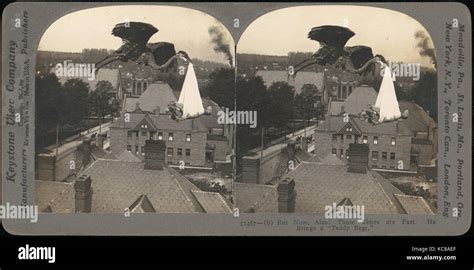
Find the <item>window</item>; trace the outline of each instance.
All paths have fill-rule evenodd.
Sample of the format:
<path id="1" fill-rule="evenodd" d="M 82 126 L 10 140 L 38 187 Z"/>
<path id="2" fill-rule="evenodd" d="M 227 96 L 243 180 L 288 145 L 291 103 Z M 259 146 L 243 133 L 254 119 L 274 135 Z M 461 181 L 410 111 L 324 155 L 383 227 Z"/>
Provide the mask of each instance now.
<path id="1" fill-rule="evenodd" d="M 382 158 L 383 160 L 387 160 L 387 152 L 382 152 Z"/>
<path id="2" fill-rule="evenodd" d="M 335 156 L 337 152 L 335 151 L 337 151 L 336 148 L 332 148 L 332 154 Z"/>
<path id="3" fill-rule="evenodd" d="M 173 148 L 172 147 L 168 147 L 167 150 L 167 155 L 169 156 L 173 156 Z"/>
<path id="4" fill-rule="evenodd" d="M 391 145 L 396 145 L 396 138 L 395 137 L 391 137 Z"/>
<path id="5" fill-rule="evenodd" d="M 141 136 L 146 137 L 147 136 L 147 132 L 146 131 L 142 131 L 144 132 L 141 132 Z"/>
<path id="6" fill-rule="evenodd" d="M 374 136 L 373 139 L 373 144 L 376 145 L 378 144 L 378 136 Z"/>
<path id="7" fill-rule="evenodd" d="M 127 131 L 127 138 L 132 138 L 132 131 Z"/>
<path id="8" fill-rule="evenodd" d="M 143 124 L 142 123 L 141 128 L 147 128 L 147 124 Z"/>
<path id="9" fill-rule="evenodd" d="M 173 133 L 169 133 L 168 136 L 168 141 L 173 141 Z"/>
<path id="10" fill-rule="evenodd" d="M 348 134 L 347 133 L 346 138 L 347 140 L 351 140 L 352 139 L 352 135 Z"/>
<path id="11" fill-rule="evenodd" d="M 186 156 L 190 156 L 191 154 L 191 149 L 187 149 L 185 150 Z"/>
<path id="12" fill-rule="evenodd" d="M 178 156 L 182 156 L 182 148 L 178 148 L 177 153 Z"/>
<path id="13" fill-rule="evenodd" d="M 346 155 L 346 159 L 349 159 L 349 153 L 348 149 L 345 151 Z"/>
<path id="14" fill-rule="evenodd" d="M 158 132 L 158 140 L 163 140 L 163 133 L 162 132 Z"/>
<path id="15" fill-rule="evenodd" d="M 139 147 L 137 144 L 135 147 L 135 153 L 138 154 L 139 152 Z"/>
<path id="16" fill-rule="evenodd" d="M 191 142 L 191 134 L 186 134 L 186 142 Z"/>
<path id="17" fill-rule="evenodd" d="M 378 159 L 378 152 L 376 151 L 372 151 L 372 160 L 377 161 Z"/>
<path id="18" fill-rule="evenodd" d="M 367 136 L 363 136 L 363 143 L 366 144 L 368 143 L 368 137 Z"/>
<path id="19" fill-rule="evenodd" d="M 343 158 L 344 156 L 344 150 L 342 149 L 340 149 L 340 158 Z"/>
<path id="20" fill-rule="evenodd" d="M 346 130 L 348 132 L 352 132 L 352 127 L 347 127 Z"/>
<path id="21" fill-rule="evenodd" d="M 333 142 L 337 141 L 337 136 L 338 135 L 334 134 L 332 136 L 332 141 L 335 141 Z"/>
<path id="22" fill-rule="evenodd" d="M 145 148 L 143 145 L 141 148 L 141 155 L 144 156 L 145 154 Z"/>
<path id="23" fill-rule="evenodd" d="M 130 151 L 128 152 L 132 151 L 132 145 L 127 145 L 127 151 Z"/>
<path id="24" fill-rule="evenodd" d="M 395 153 L 393 152 L 390 153 L 390 158 L 391 160 L 395 160 Z"/>

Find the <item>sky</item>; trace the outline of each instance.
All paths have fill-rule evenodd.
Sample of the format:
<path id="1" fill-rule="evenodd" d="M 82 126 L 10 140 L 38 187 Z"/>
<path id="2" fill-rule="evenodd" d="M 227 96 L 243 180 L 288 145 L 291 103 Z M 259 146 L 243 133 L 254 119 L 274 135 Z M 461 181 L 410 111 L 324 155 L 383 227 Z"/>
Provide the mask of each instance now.
<path id="1" fill-rule="evenodd" d="M 128 6 L 117 6 L 93 8 L 74 12 L 62 17 L 56 21 L 46 30 L 39 44 L 39 50 L 68 52 L 80 52 L 85 48 L 103 48 L 115 50 L 121 46 L 122 42 L 120 38 L 110 35 L 115 24 L 127 21 L 138 21 L 152 24 L 159 29 L 158 33 L 151 37 L 150 42 L 166 41 L 174 43 L 177 51 L 182 50 L 187 52 L 191 57 L 223 63 L 228 63 L 224 54 L 214 52 L 208 29 L 212 25 L 222 25 L 211 16 L 196 10 L 178 7 L 156 6 L 132 5 Z M 226 39 L 233 49 L 233 40 L 227 29 L 222 26 Z"/>
<path id="2" fill-rule="evenodd" d="M 242 35 L 238 42 L 237 49 L 239 53 L 252 53 L 272 55 L 285 55 L 290 51 L 315 52 L 319 47 L 318 42 L 308 39 L 307 35 L 312 27 L 323 25 L 336 25 L 348 27 L 356 34 L 348 41 L 347 46 L 364 45 L 372 47 L 373 54 L 382 54 L 387 60 L 411 63 L 419 63 L 424 66 L 433 67 L 428 58 L 420 56 L 416 47 L 417 42 L 414 36 L 415 31 L 422 30 L 426 32 L 424 27 L 413 18 L 402 13 L 386 9 L 369 7 L 347 6 L 306 6 L 302 7 L 294 7 L 282 9 L 265 14 L 252 22 Z"/>

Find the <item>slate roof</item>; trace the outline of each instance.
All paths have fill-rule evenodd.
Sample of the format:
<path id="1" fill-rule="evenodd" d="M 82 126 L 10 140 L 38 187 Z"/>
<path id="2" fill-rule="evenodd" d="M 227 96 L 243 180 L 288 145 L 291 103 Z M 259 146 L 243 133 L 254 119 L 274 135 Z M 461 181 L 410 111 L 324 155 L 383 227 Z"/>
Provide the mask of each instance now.
<path id="1" fill-rule="evenodd" d="M 405 121 L 405 123 L 410 130 L 414 132 L 428 132 L 427 128 L 436 128 L 437 124 L 428 114 L 424 109 L 412 101 L 399 101 L 399 104 L 401 112 L 408 110 L 409 112 L 408 118 Z"/>
<path id="2" fill-rule="evenodd" d="M 124 150 L 122 153 L 117 156 L 117 159 L 124 162 L 141 162 L 142 160 L 130 151 Z"/>
<path id="3" fill-rule="evenodd" d="M 374 134 L 397 135 L 402 135 L 411 136 L 412 134 L 411 132 L 405 124 L 403 120 L 399 120 L 375 125 L 371 124 L 364 120 L 362 120 L 357 117 L 351 117 L 350 122 L 354 124 L 364 134 Z M 343 121 L 343 116 L 328 116 L 324 122 L 316 130 L 323 131 L 327 131 L 333 133 L 340 131 L 347 123 Z"/>
<path id="4" fill-rule="evenodd" d="M 170 115 L 166 114 L 161 114 L 157 115 L 150 113 L 133 112 L 129 113 L 130 121 L 126 122 L 122 120 L 116 122 L 110 127 L 114 128 L 121 127 L 127 129 L 134 129 L 145 117 L 149 120 L 153 126 L 155 126 L 160 130 L 193 131 L 191 130 L 204 131 L 208 131 L 205 125 L 201 123 L 200 117 L 193 119 L 189 119 L 181 121 L 176 121 L 170 118 Z"/>
<path id="5" fill-rule="evenodd" d="M 421 197 L 417 196 L 413 196 L 401 194 L 395 194 L 396 199 L 399 201 L 403 208 L 403 209 L 407 214 L 412 215 L 432 215 L 436 214 L 434 212 L 425 200 Z"/>
<path id="6" fill-rule="evenodd" d="M 35 183 L 35 190 L 36 198 L 35 202 L 38 206 L 38 210 L 41 212 L 68 213 L 74 213 L 75 209 L 74 192 L 73 183 L 58 182 L 37 180 Z"/>
<path id="7" fill-rule="evenodd" d="M 127 97 L 125 100 L 123 109 L 127 112 L 132 112 L 136 110 L 136 105 L 138 101 L 139 107 L 142 111 L 153 112 L 158 106 L 163 113 L 171 101 L 177 101 L 172 89 L 167 83 L 161 82 L 156 82 L 149 85 L 145 91 L 139 98 Z"/>
<path id="8" fill-rule="evenodd" d="M 372 87 L 366 86 L 360 86 L 355 88 L 354 88 L 352 92 L 346 100 L 342 102 L 338 101 L 334 102 L 331 102 L 330 109 L 330 115 L 339 115 L 341 112 L 341 107 L 344 106 L 344 111 L 352 115 L 359 115 L 360 111 L 368 109 L 368 105 L 374 105 L 376 101 L 378 93 Z"/>
<path id="9" fill-rule="evenodd" d="M 242 183 L 236 182 L 235 187 L 236 205 L 240 210 L 240 211 L 245 213 L 256 212 L 278 212 L 278 196 L 276 186 L 270 185 L 263 185 L 246 183 Z"/>
<path id="10" fill-rule="evenodd" d="M 199 189 L 182 176 L 171 171 L 172 169 L 166 166 L 163 170 L 145 170 L 143 162 L 127 162 L 116 160 L 110 160 L 98 159 L 87 168 L 83 173 L 91 176 L 93 193 L 92 198 L 92 213 L 123 213 L 124 209 L 132 207 L 132 212 L 185 213 L 195 213 L 199 212 L 220 213 L 227 211 L 225 199 L 218 193 L 212 193 L 201 194 Z M 41 212 L 75 213 L 75 195 L 73 183 L 63 183 L 47 181 L 36 181 L 36 201 Z"/>
<path id="11" fill-rule="evenodd" d="M 192 193 L 198 201 L 200 205 L 205 211 L 207 213 L 232 213 L 231 209 L 227 203 L 219 193 L 213 192 L 208 192 L 197 190 L 191 190 Z"/>

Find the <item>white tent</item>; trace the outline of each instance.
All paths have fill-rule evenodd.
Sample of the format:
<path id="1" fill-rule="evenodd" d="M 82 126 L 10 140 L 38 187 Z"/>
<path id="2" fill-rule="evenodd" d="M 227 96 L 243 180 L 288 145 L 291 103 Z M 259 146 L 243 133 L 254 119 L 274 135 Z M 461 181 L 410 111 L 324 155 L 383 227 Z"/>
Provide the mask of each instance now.
<path id="1" fill-rule="evenodd" d="M 378 108 L 380 117 L 379 118 L 379 122 L 386 122 L 395 120 L 401 117 L 401 113 L 399 108 L 399 104 L 397 99 L 394 85 L 392 77 L 390 68 L 384 64 L 383 74 L 383 78 L 374 107 Z"/>
<path id="2" fill-rule="evenodd" d="M 196 117 L 205 113 L 203 105 L 198 86 L 198 84 L 194 69 L 192 63 L 189 63 L 180 95 L 178 103 L 183 105 L 183 119 Z"/>

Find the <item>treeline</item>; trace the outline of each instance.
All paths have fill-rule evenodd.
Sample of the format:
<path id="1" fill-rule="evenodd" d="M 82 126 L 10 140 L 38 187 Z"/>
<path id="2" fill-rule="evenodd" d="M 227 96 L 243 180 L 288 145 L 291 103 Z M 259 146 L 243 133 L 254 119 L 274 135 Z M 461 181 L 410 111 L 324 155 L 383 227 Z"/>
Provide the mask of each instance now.
<path id="1" fill-rule="evenodd" d="M 89 117 L 96 117 L 103 123 L 105 116 L 115 114 L 119 108 L 118 102 L 115 98 L 116 94 L 110 82 L 104 81 L 99 81 L 94 89 L 90 89 L 88 84 L 81 80 L 75 78 L 67 80 L 62 86 L 55 74 L 51 73 L 43 76 L 36 76 L 35 101 L 35 131 L 36 149 L 37 151 L 55 142 L 57 128 L 58 130 L 60 139 L 66 138 L 90 127 L 85 120 Z"/>
<path id="2" fill-rule="evenodd" d="M 288 121 L 295 118 L 307 120 L 316 117 L 320 117 L 324 112 L 324 108 L 318 101 L 319 93 L 315 85 L 305 85 L 300 94 L 295 94 L 294 88 L 285 82 L 277 82 L 268 87 L 266 87 L 261 77 L 255 76 L 238 76 L 235 90 L 234 89 L 234 69 L 218 69 L 210 75 L 210 81 L 206 89 L 209 97 L 222 107 L 229 108 L 229 110 L 234 110 L 234 90 L 237 94 L 236 104 L 239 111 L 257 111 L 257 128 L 250 128 L 249 125 L 238 125 L 237 132 L 238 149 L 236 153 L 244 153 L 251 149 L 260 145 L 261 141 L 261 135 L 262 129 L 265 135 L 263 141 L 268 142 L 277 138 L 291 131 L 287 125 Z"/>

